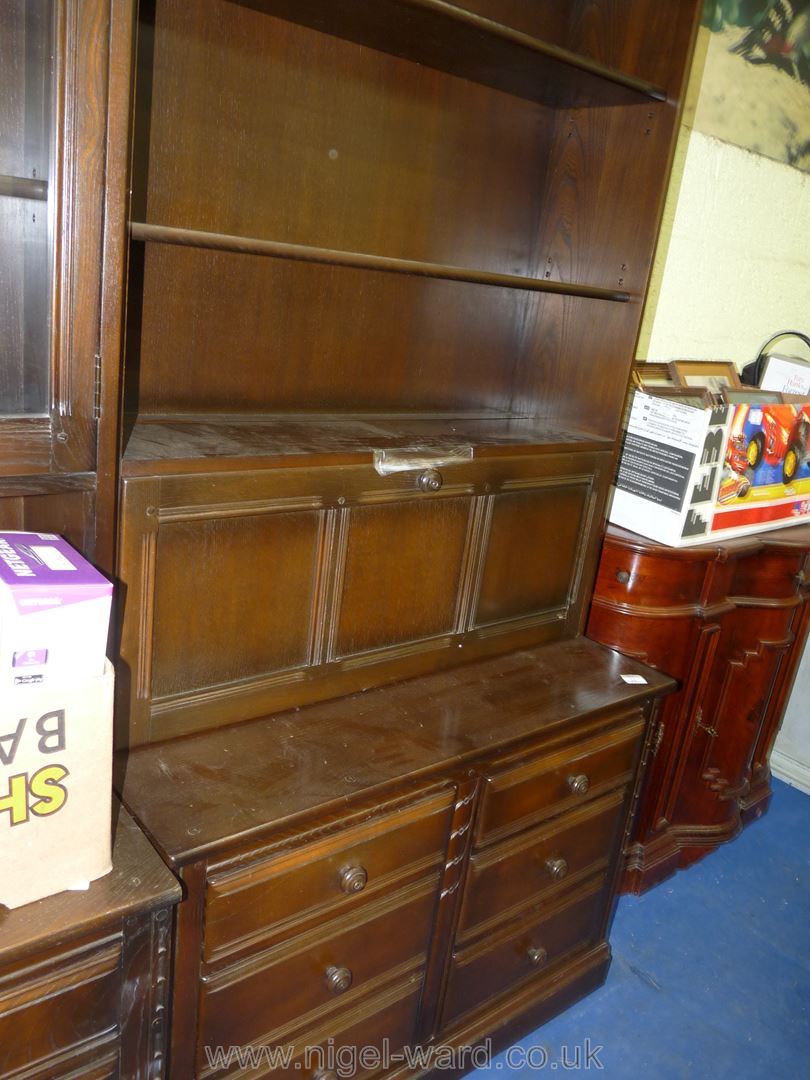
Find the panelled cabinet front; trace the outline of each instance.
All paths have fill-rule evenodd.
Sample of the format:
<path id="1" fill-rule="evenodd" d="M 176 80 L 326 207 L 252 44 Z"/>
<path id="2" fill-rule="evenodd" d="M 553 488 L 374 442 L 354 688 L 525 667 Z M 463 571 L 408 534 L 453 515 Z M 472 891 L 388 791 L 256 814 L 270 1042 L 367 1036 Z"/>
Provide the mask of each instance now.
<path id="1" fill-rule="evenodd" d="M 593 638 L 646 661 L 680 680 L 681 687 L 663 706 L 660 751 L 647 781 L 629 855 L 625 887 L 640 892 L 737 834 L 742 825 L 765 812 L 771 795 L 768 759 L 807 634 L 808 612 L 805 570 L 810 552 L 810 529 L 803 526 L 702 547 L 673 550 L 618 529 L 608 530 L 587 631 Z"/>
<path id="2" fill-rule="evenodd" d="M 580 631 L 583 599 L 595 568 L 595 538 L 590 524 L 602 513 L 609 456 L 585 453 L 481 460 L 434 470 L 441 486 L 433 493 L 420 490 L 420 471 L 380 476 L 370 466 L 269 470 L 241 473 L 127 479 L 124 483 L 121 576 L 125 589 L 121 653 L 130 677 L 120 681 L 120 715 L 131 714 L 130 743 L 152 741 L 500 652 Z"/>

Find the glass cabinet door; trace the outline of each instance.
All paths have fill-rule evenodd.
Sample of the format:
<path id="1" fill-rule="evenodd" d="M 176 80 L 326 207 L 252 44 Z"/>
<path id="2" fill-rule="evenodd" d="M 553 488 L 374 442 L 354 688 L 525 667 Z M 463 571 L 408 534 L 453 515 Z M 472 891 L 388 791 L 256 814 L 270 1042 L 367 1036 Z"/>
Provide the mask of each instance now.
<path id="1" fill-rule="evenodd" d="M 54 62 L 53 0 L 0 0 L 0 416 L 43 416 L 49 410 L 52 270 Z"/>

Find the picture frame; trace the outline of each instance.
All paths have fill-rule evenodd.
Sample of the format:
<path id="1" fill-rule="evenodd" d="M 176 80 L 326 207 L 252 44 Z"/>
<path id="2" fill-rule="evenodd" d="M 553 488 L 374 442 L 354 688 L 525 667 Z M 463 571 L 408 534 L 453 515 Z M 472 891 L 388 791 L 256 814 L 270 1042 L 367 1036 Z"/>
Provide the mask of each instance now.
<path id="1" fill-rule="evenodd" d="M 679 402 L 697 408 L 702 409 L 715 406 L 715 399 L 711 391 L 702 387 L 693 387 L 674 386 L 670 387 L 655 387 L 643 388 L 644 392 L 656 397 L 660 397 Z"/>
<path id="2" fill-rule="evenodd" d="M 765 391 L 752 387 L 745 387 L 739 389 L 723 386 L 722 391 L 722 398 L 725 403 L 730 405 L 745 404 L 755 405 L 776 404 L 784 404 L 784 395 L 774 391 Z"/>
<path id="3" fill-rule="evenodd" d="M 724 387 L 740 389 L 743 385 L 733 361 L 676 360 L 669 363 L 669 367 L 674 383 L 678 386 L 693 389 L 701 387 L 719 394 Z"/>
<path id="4" fill-rule="evenodd" d="M 636 360 L 633 365 L 632 374 L 632 385 L 641 389 L 663 387 L 674 387 L 675 383 L 667 363 L 642 361 Z"/>

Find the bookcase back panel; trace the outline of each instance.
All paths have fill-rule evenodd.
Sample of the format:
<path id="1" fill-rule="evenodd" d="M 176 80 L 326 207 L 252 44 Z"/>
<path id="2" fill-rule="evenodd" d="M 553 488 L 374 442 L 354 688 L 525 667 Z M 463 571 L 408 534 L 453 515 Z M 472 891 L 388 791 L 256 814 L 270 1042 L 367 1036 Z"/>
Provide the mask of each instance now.
<path id="1" fill-rule="evenodd" d="M 381 410 L 446 410 L 483 407 L 508 409 L 515 366 L 521 351 L 521 330 L 527 309 L 542 306 L 546 298 L 507 289 L 265 258 L 258 256 L 147 244 L 145 263 L 138 406 L 141 413 Z"/>
<path id="2" fill-rule="evenodd" d="M 416 472 L 379 477 L 369 465 L 128 479 L 124 486 L 120 577 L 126 588 L 121 649 L 124 675 L 119 681 L 121 719 L 129 717 L 133 742 L 153 741 L 378 684 L 578 632 L 599 542 L 591 524 L 604 505 L 610 454 L 578 453 L 484 459 L 442 468 L 443 485 L 435 495 L 419 491 Z"/>
<path id="3" fill-rule="evenodd" d="M 138 183 L 146 186 L 146 221 L 156 224 L 515 273 L 526 273 L 536 235 L 537 193 L 542 187 L 551 114 L 547 109 L 410 62 L 223 0 L 157 0 L 150 119 L 141 139 L 148 145 L 148 160 L 135 161 Z"/>

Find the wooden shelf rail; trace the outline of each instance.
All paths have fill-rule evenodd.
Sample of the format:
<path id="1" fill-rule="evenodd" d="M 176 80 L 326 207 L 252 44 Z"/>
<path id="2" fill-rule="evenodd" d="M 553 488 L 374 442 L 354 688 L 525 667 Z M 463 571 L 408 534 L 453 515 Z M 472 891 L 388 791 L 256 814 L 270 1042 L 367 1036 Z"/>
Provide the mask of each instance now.
<path id="1" fill-rule="evenodd" d="M 142 223 L 133 221 L 130 225 L 131 238 L 137 241 L 215 250 L 357 269 L 414 276 L 535 292 L 552 293 L 615 302 L 626 303 L 632 298 L 629 293 L 619 290 L 459 267 L 274 241 Z"/>
<path id="2" fill-rule="evenodd" d="M 48 196 L 48 183 L 44 180 L 0 174 L 0 195 L 5 196 L 40 201 L 46 201 Z"/>

